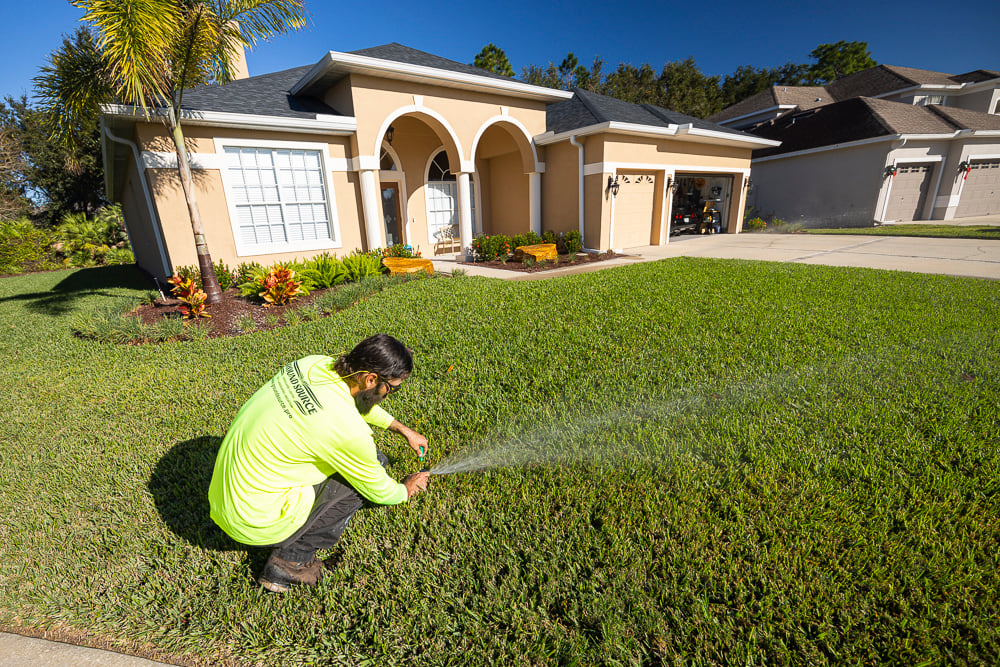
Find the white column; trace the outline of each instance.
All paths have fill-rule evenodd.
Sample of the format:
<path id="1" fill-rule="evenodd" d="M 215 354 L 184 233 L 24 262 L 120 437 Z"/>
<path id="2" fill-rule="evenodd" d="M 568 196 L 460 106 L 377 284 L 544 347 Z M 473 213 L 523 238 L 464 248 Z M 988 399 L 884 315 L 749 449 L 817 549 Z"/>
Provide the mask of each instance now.
<path id="1" fill-rule="evenodd" d="M 467 172 L 461 172 L 457 174 L 459 224 L 461 247 L 461 252 L 467 254 L 471 252 L 471 246 L 473 238 L 470 192 L 470 174 Z"/>
<path id="2" fill-rule="evenodd" d="M 365 221 L 367 249 L 371 250 L 382 247 L 382 240 L 378 208 L 378 194 L 373 170 L 360 170 L 360 177 L 362 194 L 363 212 Z"/>
<path id="3" fill-rule="evenodd" d="M 539 235 L 541 234 L 541 174 L 537 172 L 528 173 L 529 177 L 529 198 L 530 214 L 529 218 L 531 231 Z"/>

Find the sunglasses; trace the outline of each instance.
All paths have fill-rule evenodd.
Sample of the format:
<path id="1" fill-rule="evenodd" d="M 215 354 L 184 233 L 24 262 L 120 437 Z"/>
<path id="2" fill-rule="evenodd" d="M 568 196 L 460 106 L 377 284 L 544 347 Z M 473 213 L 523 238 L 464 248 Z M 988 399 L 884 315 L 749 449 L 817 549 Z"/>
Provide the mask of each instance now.
<path id="1" fill-rule="evenodd" d="M 394 393 L 400 390 L 402 385 L 402 380 L 399 384 L 393 385 L 386 379 L 380 375 L 376 374 L 376 375 L 380 382 L 386 385 L 388 389 L 387 388 L 386 396 Z"/>

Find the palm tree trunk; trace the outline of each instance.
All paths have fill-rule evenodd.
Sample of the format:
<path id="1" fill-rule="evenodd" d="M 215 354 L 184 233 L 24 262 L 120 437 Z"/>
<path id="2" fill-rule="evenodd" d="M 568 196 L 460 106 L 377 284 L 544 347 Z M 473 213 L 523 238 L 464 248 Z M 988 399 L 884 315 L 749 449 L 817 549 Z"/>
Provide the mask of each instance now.
<path id="1" fill-rule="evenodd" d="M 168 123 L 177 156 L 179 173 L 182 188 L 188 208 L 203 287 L 206 294 L 206 304 L 218 303 L 221 299 L 221 289 L 216 276 L 211 256 L 207 244 L 194 189 L 191 171 L 181 126 L 170 108 L 167 113 Z"/>

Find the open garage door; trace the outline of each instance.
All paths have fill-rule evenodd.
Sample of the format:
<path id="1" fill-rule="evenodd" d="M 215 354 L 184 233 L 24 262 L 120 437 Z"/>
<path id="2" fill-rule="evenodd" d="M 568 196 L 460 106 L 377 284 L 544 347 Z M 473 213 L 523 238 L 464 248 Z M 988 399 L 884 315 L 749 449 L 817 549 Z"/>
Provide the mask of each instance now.
<path id="1" fill-rule="evenodd" d="M 885 216 L 885 221 L 906 221 L 923 219 L 923 212 L 930 187 L 933 164 L 908 164 L 898 166 L 897 171 L 890 186 L 889 201 Z"/>
<path id="2" fill-rule="evenodd" d="M 655 174 L 651 172 L 618 172 L 619 191 L 615 198 L 614 228 L 611 243 L 613 248 L 624 248 L 640 246 L 649 246 L 652 242 L 654 225 L 659 226 L 659 215 L 654 221 L 654 214 L 660 210 L 656 205 L 656 181 Z"/>
<path id="3" fill-rule="evenodd" d="M 961 192 L 959 204 L 955 213 L 955 217 L 964 217 L 1000 214 L 1000 160 L 972 161 Z"/>

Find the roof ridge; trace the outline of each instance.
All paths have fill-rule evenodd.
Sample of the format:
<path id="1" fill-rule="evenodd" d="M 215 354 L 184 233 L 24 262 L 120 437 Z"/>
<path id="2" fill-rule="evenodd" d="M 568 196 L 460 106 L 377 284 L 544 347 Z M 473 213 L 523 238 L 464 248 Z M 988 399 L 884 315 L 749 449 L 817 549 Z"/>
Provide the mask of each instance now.
<path id="1" fill-rule="evenodd" d="M 593 91 L 585 91 L 575 86 L 570 89 L 574 94 L 586 108 L 595 118 L 598 122 L 609 122 L 609 119 L 603 114 L 589 101 L 580 93 L 585 92 L 590 93 Z"/>
<path id="2" fill-rule="evenodd" d="M 927 105 L 923 107 L 957 129 L 966 129 L 958 121 L 944 111 L 942 106 L 938 105 Z"/>
<path id="3" fill-rule="evenodd" d="M 853 100 L 857 100 L 869 109 L 873 116 L 882 128 L 892 134 L 900 134 L 885 117 L 876 109 L 874 104 L 875 98 L 863 96 L 858 96 L 844 101 L 843 103 L 849 103 Z"/>
<path id="4" fill-rule="evenodd" d="M 658 118 L 668 123 L 668 125 L 677 125 L 678 123 L 670 118 L 665 114 L 663 113 L 663 109 L 655 105 L 648 103 L 643 103 L 639 105 L 648 111 Z"/>

